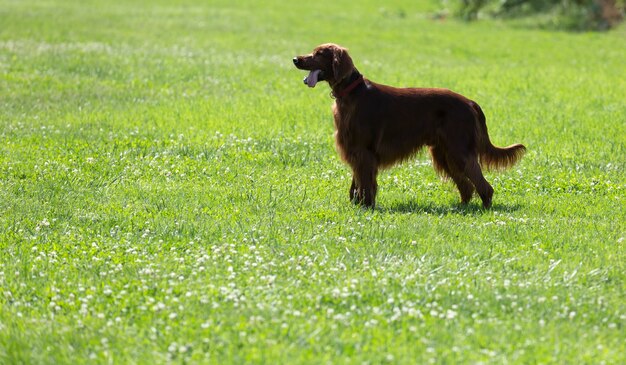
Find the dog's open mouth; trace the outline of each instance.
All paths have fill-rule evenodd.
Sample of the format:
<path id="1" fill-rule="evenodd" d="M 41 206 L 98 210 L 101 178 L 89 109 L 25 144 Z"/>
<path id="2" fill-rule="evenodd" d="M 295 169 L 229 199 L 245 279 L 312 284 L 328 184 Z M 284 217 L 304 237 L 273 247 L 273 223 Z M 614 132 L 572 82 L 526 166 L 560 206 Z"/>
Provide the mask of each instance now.
<path id="1" fill-rule="evenodd" d="M 319 81 L 323 81 L 324 79 L 324 75 L 322 71 L 320 70 L 312 70 L 304 79 L 303 81 L 308 87 L 313 88 Z"/>

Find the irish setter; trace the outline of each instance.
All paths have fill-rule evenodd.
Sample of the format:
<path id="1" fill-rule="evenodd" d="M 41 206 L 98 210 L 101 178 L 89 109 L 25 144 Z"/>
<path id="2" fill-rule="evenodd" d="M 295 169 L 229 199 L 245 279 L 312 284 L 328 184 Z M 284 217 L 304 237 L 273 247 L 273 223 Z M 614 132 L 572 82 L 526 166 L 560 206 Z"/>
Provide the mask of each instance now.
<path id="1" fill-rule="evenodd" d="M 451 178 L 458 188 L 463 205 L 468 203 L 476 190 L 485 208 L 489 208 L 492 203 L 493 189 L 483 176 L 481 168 L 503 169 L 512 166 L 522 157 L 526 149 L 522 144 L 515 144 L 505 148 L 496 147 L 490 141 L 487 131 L 485 116 L 477 103 L 461 95 L 446 89 L 428 88 L 399 88 L 378 84 L 364 78 L 355 67 L 345 48 L 335 44 L 321 44 L 311 54 L 294 57 L 293 62 L 298 69 L 310 71 L 303 82 L 312 88 L 320 81 L 327 81 L 331 87 L 335 102 L 333 106 L 336 146 L 343 160 L 352 167 L 353 175 L 349 196 L 353 202 L 374 208 L 377 189 L 376 177 L 380 170 L 409 158 L 425 145 L 429 147 L 434 167 L 440 175 Z"/>

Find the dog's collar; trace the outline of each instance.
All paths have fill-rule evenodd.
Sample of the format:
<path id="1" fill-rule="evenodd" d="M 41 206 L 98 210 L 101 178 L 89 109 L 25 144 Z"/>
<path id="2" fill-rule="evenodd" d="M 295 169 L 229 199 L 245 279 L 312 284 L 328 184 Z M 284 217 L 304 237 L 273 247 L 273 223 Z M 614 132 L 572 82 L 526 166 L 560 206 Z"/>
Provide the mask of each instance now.
<path id="1" fill-rule="evenodd" d="M 335 98 L 341 98 L 346 96 L 362 83 L 364 83 L 364 76 L 357 72 L 357 76 L 355 80 L 354 80 L 344 88 L 341 91 L 337 92 L 333 91 L 332 94 Z"/>

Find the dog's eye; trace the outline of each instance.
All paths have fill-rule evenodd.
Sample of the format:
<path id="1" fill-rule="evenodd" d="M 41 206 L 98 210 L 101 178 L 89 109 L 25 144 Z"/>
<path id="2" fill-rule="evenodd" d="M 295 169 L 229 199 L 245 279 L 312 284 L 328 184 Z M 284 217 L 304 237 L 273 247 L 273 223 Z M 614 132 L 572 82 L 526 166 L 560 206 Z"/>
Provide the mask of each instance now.
<path id="1" fill-rule="evenodd" d="M 314 57 L 323 57 L 329 55 L 330 51 L 327 49 L 319 49 L 321 50 L 316 50 L 313 54 Z"/>

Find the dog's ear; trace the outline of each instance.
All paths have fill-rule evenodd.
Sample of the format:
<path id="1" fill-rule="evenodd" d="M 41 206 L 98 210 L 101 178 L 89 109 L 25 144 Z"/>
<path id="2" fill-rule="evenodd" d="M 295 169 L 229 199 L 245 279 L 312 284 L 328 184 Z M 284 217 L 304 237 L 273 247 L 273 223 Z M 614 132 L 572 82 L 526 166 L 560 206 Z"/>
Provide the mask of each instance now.
<path id="1" fill-rule="evenodd" d="M 354 68 L 353 62 L 351 58 L 347 53 L 347 49 L 337 46 L 333 47 L 333 60 L 332 64 L 333 70 L 333 74 L 335 82 L 339 82 L 350 74 Z"/>

